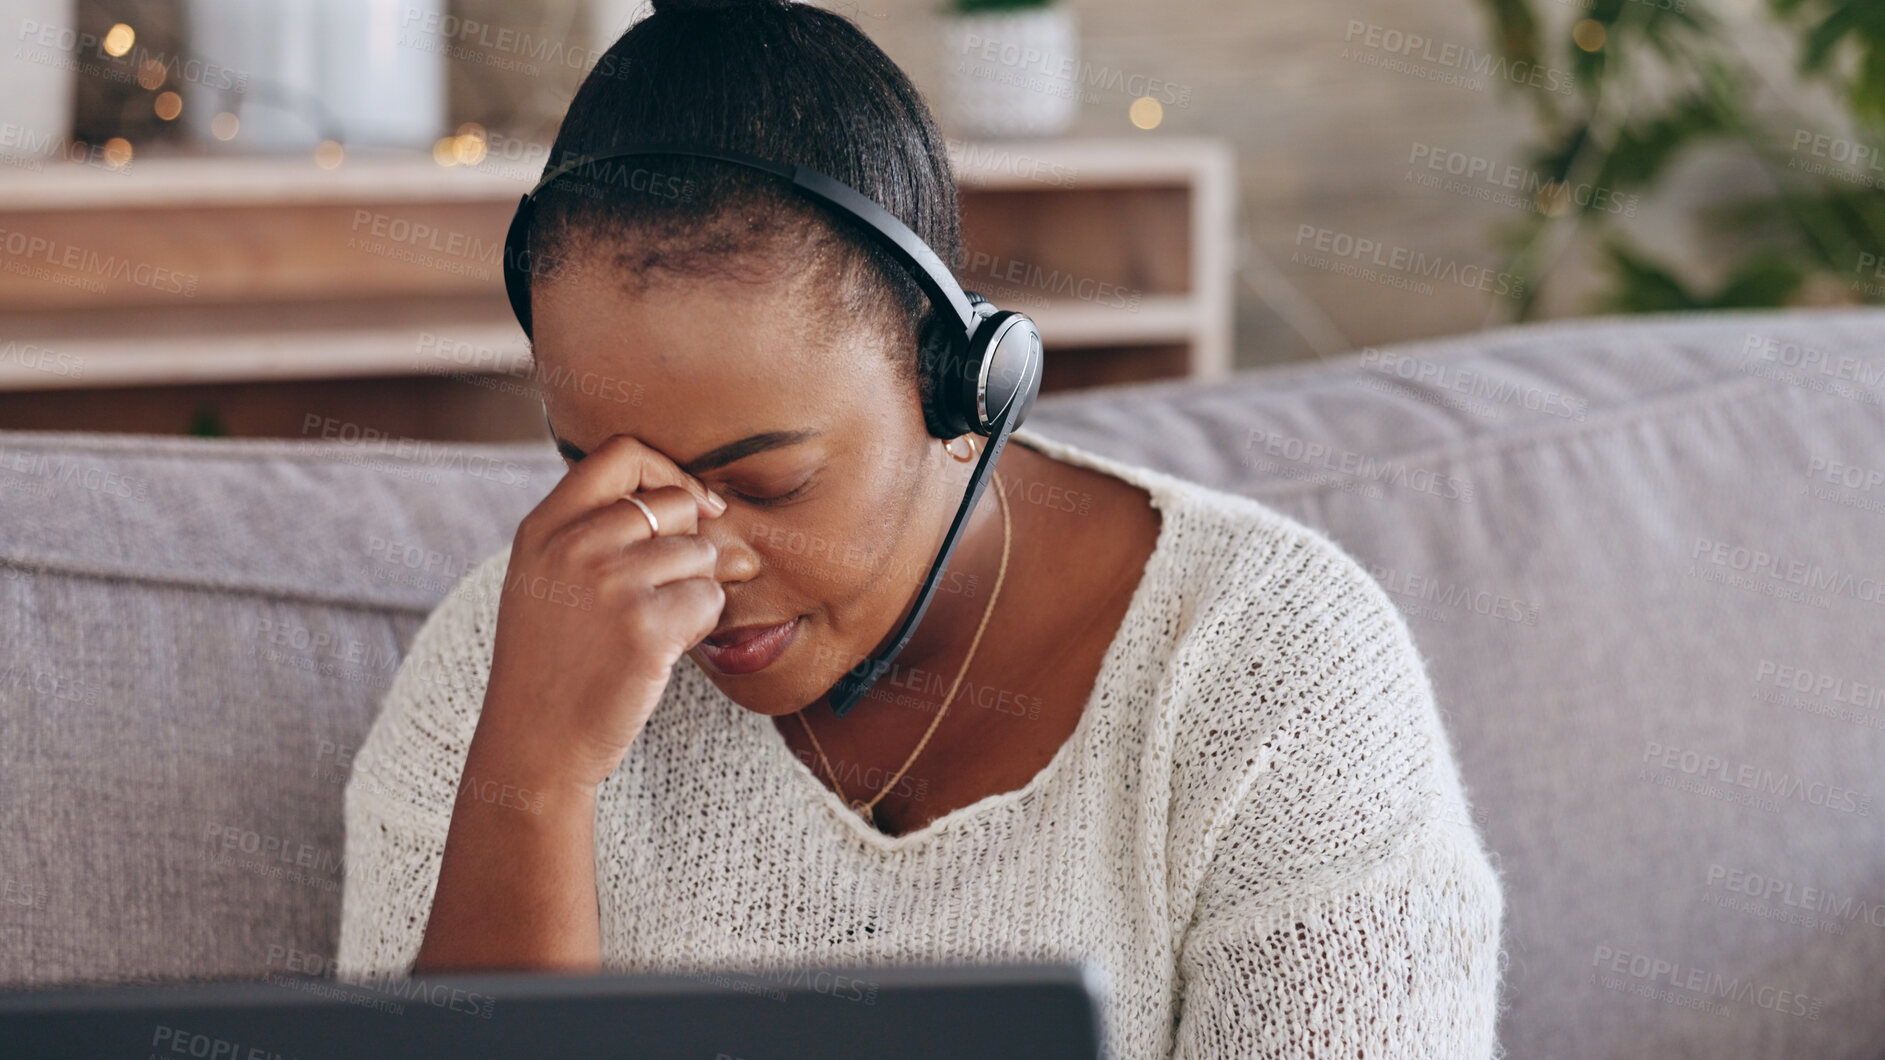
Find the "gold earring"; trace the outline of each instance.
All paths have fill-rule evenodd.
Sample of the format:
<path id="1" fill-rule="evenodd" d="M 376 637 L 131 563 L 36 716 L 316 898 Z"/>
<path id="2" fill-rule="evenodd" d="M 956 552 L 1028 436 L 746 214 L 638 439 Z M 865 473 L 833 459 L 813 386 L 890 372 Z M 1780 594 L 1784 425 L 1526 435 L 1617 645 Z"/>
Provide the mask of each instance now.
<path id="1" fill-rule="evenodd" d="M 957 438 L 966 438 L 969 449 L 968 456 L 958 456 L 952 447 L 954 441 L 959 439 L 947 439 L 942 442 L 944 450 L 956 461 L 966 463 L 974 460 L 977 454 L 976 442 L 973 436 L 963 435 Z"/>

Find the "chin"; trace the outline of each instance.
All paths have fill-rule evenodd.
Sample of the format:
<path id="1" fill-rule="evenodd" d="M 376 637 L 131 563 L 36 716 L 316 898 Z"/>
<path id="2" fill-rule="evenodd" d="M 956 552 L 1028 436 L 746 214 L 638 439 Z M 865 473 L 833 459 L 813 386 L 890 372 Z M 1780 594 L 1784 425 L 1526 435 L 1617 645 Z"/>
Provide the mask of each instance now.
<path id="1" fill-rule="evenodd" d="M 788 687 L 799 683 L 790 679 L 780 680 L 788 671 L 780 665 L 755 674 L 742 676 L 722 674 L 705 664 L 693 650 L 686 655 L 705 676 L 731 700 L 744 709 L 763 716 L 776 717 L 795 713 L 822 697 L 829 686 L 823 685 L 807 689 Z"/>

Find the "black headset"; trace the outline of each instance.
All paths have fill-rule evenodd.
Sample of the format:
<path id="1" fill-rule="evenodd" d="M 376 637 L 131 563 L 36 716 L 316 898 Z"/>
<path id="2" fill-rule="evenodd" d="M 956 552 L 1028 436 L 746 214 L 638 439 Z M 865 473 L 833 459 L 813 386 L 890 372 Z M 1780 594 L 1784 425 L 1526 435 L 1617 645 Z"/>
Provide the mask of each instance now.
<path id="1" fill-rule="evenodd" d="M 949 352 L 927 368 L 934 413 L 946 432 L 934 436 L 948 439 L 967 432 L 987 437 L 970 484 L 912 608 L 888 641 L 866 661 L 847 671 L 828 693 L 834 714 L 844 717 L 906 645 L 926 611 L 969 517 L 992 475 L 996 461 L 1011 432 L 1023 422 L 1038 395 L 1043 364 L 1041 337 L 1035 324 L 1023 313 L 1000 310 L 976 293 L 964 291 L 936 253 L 890 212 L 849 186 L 807 166 L 780 163 L 721 148 L 665 143 L 639 143 L 564 163 L 547 173 L 531 191 L 522 196 L 506 237 L 503 259 L 504 280 L 511 306 L 526 335 L 532 334 L 528 281 L 535 268 L 528 256 L 528 233 L 537 195 L 553 182 L 587 168 L 586 181 L 609 176 L 606 162 L 650 155 L 676 155 L 718 160 L 780 176 L 809 197 L 860 223 L 909 273 L 931 302 L 949 337 Z M 627 188 L 634 177 L 618 172 Z"/>

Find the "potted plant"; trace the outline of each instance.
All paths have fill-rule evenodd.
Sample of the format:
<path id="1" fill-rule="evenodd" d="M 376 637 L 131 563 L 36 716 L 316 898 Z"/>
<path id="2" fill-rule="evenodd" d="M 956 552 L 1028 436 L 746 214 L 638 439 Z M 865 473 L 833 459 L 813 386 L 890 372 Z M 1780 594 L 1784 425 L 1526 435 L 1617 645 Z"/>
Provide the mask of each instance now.
<path id="1" fill-rule="evenodd" d="M 1055 136 L 1068 130 L 1083 93 L 1074 15 L 1065 0 L 948 0 L 944 12 L 944 97 L 955 126 L 965 135 L 981 137 Z"/>

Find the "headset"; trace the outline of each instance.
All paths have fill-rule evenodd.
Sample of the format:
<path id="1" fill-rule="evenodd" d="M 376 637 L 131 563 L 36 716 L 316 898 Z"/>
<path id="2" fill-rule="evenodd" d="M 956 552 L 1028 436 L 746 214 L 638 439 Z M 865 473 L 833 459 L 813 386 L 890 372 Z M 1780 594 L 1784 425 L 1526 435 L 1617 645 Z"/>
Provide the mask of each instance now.
<path id="1" fill-rule="evenodd" d="M 811 167 L 781 163 L 726 149 L 674 143 L 632 143 L 604 153 L 574 159 L 552 169 L 520 200 L 506 237 L 503 260 L 504 281 L 511 307 L 527 336 L 532 333 L 528 282 L 536 266 L 528 257 L 528 234 L 537 195 L 554 182 L 573 175 L 605 185 L 616 179 L 631 188 L 635 177 L 619 166 L 612 175 L 606 163 L 651 155 L 674 155 L 718 160 L 782 177 L 808 197 L 859 223 L 890 255 L 902 263 L 930 301 L 950 340 L 947 354 L 927 367 L 934 401 L 931 411 L 945 433 L 931 435 L 946 439 L 970 432 L 987 438 L 964 497 L 908 615 L 885 643 L 862 663 L 848 670 L 828 692 L 832 711 L 842 719 L 882 674 L 888 671 L 924 616 L 976 503 L 982 495 L 1011 432 L 1022 424 L 1039 394 L 1044 355 L 1038 327 L 1023 313 L 1000 310 L 980 295 L 964 290 L 934 251 L 889 211 L 849 186 Z"/>

